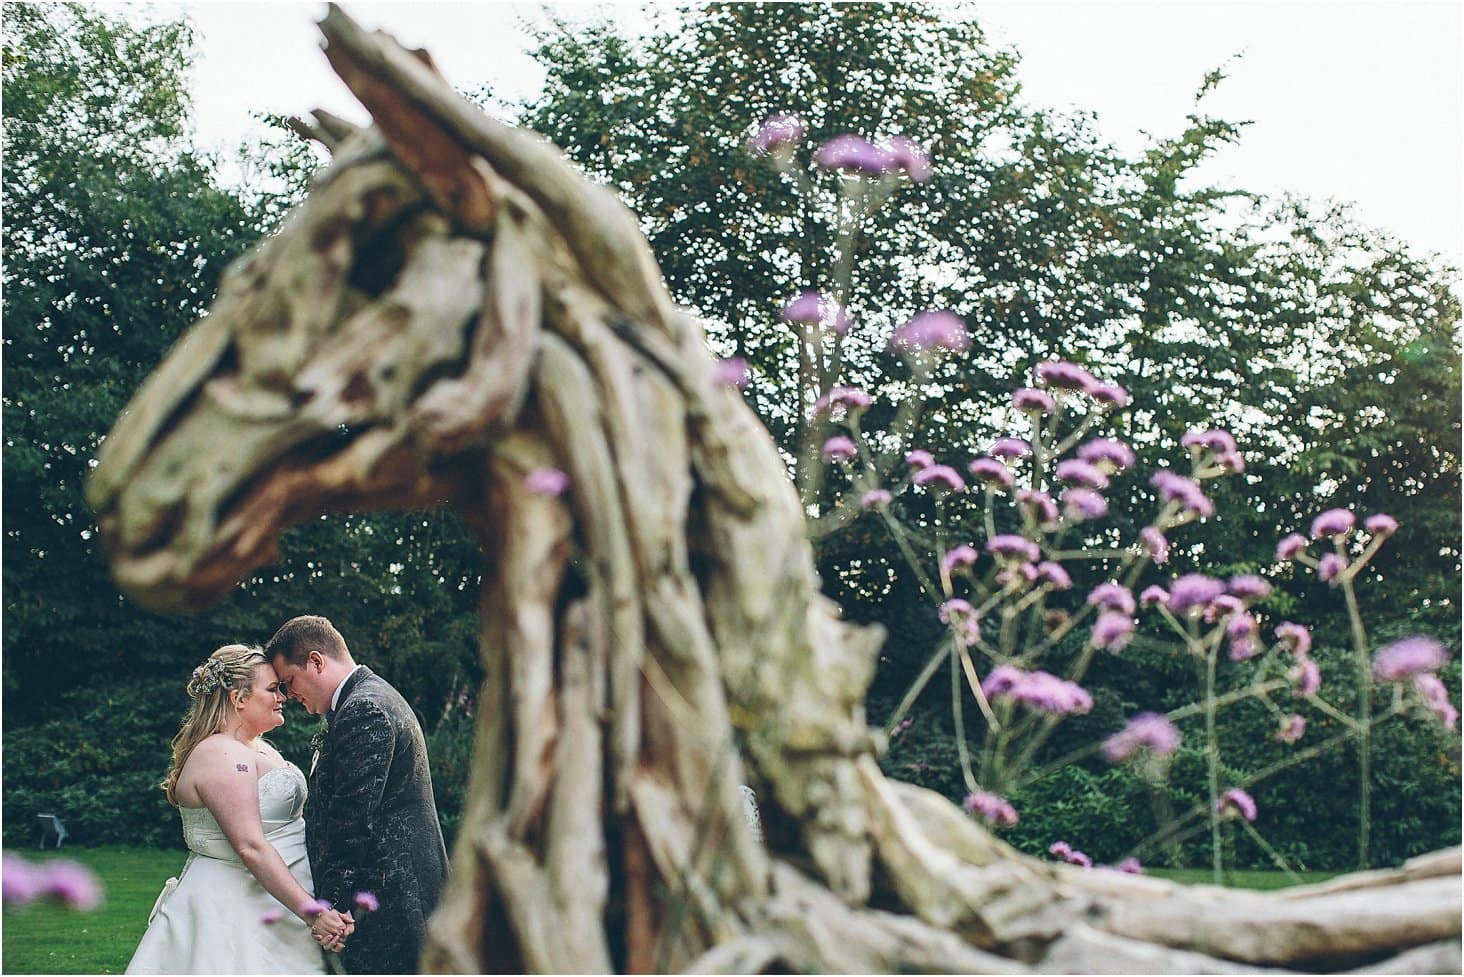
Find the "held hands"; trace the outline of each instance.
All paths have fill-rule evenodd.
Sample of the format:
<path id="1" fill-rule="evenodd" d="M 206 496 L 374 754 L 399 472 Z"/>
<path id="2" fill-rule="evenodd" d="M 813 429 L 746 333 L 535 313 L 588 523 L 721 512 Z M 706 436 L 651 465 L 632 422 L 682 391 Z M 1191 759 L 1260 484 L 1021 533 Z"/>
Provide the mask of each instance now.
<path id="1" fill-rule="evenodd" d="M 313 915 L 310 921 L 311 935 L 324 950 L 337 951 L 342 949 L 346 940 L 354 931 L 354 921 L 350 913 L 340 913 L 332 909 L 326 909 Z"/>

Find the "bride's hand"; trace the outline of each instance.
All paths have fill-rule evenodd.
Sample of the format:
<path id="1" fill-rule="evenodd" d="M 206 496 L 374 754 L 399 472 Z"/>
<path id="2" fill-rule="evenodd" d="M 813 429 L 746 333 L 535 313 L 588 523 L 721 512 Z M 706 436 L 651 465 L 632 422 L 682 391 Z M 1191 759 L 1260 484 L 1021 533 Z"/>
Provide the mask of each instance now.
<path id="1" fill-rule="evenodd" d="M 316 915 L 309 926 L 312 936 L 323 948 L 337 950 L 343 945 L 345 938 L 353 928 L 347 919 L 335 910 L 327 910 Z"/>

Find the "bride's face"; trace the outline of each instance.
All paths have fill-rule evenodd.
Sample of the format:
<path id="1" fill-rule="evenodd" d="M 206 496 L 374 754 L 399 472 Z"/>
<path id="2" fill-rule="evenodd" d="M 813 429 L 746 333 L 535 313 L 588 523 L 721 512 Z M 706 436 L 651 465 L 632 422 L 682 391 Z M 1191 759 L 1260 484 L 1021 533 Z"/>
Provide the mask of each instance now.
<path id="1" fill-rule="evenodd" d="M 255 667 L 252 674 L 252 684 L 250 694 L 240 703 L 239 712 L 245 726 L 253 731 L 264 732 L 282 725 L 284 721 L 283 711 L 284 695 L 280 692 L 278 680 L 273 669 L 266 663 Z"/>

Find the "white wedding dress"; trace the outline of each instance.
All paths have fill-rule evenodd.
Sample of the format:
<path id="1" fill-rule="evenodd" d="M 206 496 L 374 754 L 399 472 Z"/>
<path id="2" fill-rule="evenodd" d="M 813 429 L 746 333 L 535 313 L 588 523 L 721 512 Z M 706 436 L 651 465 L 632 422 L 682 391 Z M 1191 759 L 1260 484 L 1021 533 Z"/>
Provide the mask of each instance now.
<path id="1" fill-rule="evenodd" d="M 303 974 L 324 972 L 324 960 L 305 923 L 273 898 L 244 866 L 211 813 L 205 808 L 179 808 L 185 842 L 190 852 L 179 878 L 168 880 L 153 909 L 147 930 L 125 972 L 131 974 Z M 315 891 L 306 851 L 303 811 L 307 789 L 305 777 L 293 763 L 266 772 L 258 781 L 259 806 L 266 838 L 279 852 L 293 875 L 307 892 Z M 278 913 L 279 921 L 268 924 L 261 920 Z"/>

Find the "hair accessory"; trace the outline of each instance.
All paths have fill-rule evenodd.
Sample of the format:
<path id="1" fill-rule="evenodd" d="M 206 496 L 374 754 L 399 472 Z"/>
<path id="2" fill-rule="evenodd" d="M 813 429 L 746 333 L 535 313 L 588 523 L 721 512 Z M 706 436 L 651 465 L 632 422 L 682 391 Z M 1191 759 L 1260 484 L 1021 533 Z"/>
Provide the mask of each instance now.
<path id="1" fill-rule="evenodd" d="M 202 695 L 209 694 L 227 685 L 227 667 L 221 658 L 211 658 L 192 671 L 192 683 L 196 688 L 196 695 Z"/>

